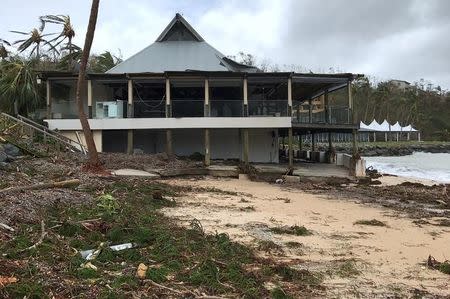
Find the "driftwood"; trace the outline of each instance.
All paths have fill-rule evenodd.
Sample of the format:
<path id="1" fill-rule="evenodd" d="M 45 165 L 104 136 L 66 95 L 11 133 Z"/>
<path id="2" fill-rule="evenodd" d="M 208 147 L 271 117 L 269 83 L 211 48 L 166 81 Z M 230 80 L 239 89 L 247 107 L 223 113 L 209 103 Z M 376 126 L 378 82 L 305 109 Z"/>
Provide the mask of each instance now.
<path id="1" fill-rule="evenodd" d="M 0 190 L 0 194 L 5 193 L 9 193 L 20 192 L 28 190 L 36 190 L 54 188 L 68 188 L 79 185 L 81 180 L 77 179 L 70 179 L 72 180 L 58 181 L 59 182 L 42 183 L 26 186 L 16 187 L 12 187 Z"/>

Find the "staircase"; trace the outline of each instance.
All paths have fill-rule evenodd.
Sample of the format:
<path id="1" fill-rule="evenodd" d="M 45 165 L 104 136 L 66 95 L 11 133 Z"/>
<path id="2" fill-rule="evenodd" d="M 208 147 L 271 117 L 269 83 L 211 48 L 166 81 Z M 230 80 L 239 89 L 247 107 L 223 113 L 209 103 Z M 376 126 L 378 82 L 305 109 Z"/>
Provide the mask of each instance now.
<path id="1" fill-rule="evenodd" d="M 25 152 L 34 156 L 42 157 L 53 151 L 66 151 L 87 153 L 86 147 L 81 142 L 81 140 L 77 132 L 77 141 L 72 140 L 57 132 L 49 129 L 45 126 L 34 121 L 19 115 L 15 117 L 5 113 L 0 113 L 0 141 L 10 143 L 16 146 Z"/>

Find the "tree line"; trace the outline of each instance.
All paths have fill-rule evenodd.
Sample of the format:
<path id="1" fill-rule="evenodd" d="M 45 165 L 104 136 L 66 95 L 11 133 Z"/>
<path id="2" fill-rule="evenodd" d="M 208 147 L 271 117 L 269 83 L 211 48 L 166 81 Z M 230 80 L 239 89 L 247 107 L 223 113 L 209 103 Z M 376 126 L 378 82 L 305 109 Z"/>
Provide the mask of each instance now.
<path id="1" fill-rule="evenodd" d="M 10 41 L 0 38 L 0 110 L 10 113 L 27 115 L 27 113 L 45 105 L 45 87 L 38 84 L 38 73 L 44 71 L 61 71 L 77 73 L 80 67 L 83 51 L 80 46 L 73 43 L 76 32 L 68 15 L 47 15 L 39 17 L 39 26 L 28 31 L 10 31 L 18 35 L 18 40 Z M 121 55 L 116 56 L 107 50 L 100 54 L 91 54 L 88 59 L 87 66 L 87 72 L 101 73 L 105 72 L 122 61 Z M 49 25 L 58 26 L 59 32 L 54 33 L 47 33 Z"/>
<path id="2" fill-rule="evenodd" d="M 450 141 L 450 92 L 442 89 L 439 85 L 436 86 L 422 79 L 411 84 L 407 83 L 405 87 L 400 87 L 391 80 L 378 81 L 372 77 L 363 77 L 356 80 L 352 83 L 352 93 L 354 100 L 356 117 L 358 122 L 362 121 L 368 124 L 375 119 L 380 123 L 386 119 L 389 123 L 393 124 L 398 121 L 402 126 L 406 126 L 410 124 L 421 131 L 423 138 L 430 140 Z M 266 59 L 259 60 L 253 55 L 242 51 L 229 57 L 236 60 L 241 63 L 258 67 L 262 72 L 273 72 L 284 71 L 289 72 L 312 73 L 311 71 L 301 66 L 295 65 L 281 65 L 273 64 L 270 60 Z M 329 68 L 324 73 L 339 73 L 343 71 L 335 68 Z"/>

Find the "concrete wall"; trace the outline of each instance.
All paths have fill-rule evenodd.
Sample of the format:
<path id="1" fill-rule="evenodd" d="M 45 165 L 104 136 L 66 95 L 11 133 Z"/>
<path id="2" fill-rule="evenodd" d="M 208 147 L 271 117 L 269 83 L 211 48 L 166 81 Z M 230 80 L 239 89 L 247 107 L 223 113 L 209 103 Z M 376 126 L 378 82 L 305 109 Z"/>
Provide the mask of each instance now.
<path id="1" fill-rule="evenodd" d="M 211 129 L 210 132 L 210 143 L 211 159 L 240 159 L 242 154 L 242 138 L 239 129 Z"/>
<path id="2" fill-rule="evenodd" d="M 249 162 L 274 163 L 279 163 L 279 157 L 278 134 L 278 129 L 249 129 Z"/>
<path id="3" fill-rule="evenodd" d="M 96 147 L 98 152 L 102 152 L 103 151 L 102 142 L 102 131 L 96 130 L 98 131 L 93 131 L 93 136 Z M 66 137 L 77 142 L 78 142 L 77 136 L 75 131 L 65 131 L 61 132 L 58 133 L 60 133 Z M 81 143 L 86 146 L 86 142 L 82 131 L 79 131 L 79 135 L 81 140 Z"/>

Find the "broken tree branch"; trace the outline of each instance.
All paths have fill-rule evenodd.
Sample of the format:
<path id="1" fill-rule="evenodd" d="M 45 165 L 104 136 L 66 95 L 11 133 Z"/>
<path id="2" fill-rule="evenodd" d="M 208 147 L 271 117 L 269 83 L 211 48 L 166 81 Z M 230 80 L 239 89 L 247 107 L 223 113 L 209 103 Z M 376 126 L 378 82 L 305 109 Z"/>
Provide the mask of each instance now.
<path id="1" fill-rule="evenodd" d="M 36 249 L 44 240 L 47 234 L 46 230 L 45 229 L 45 225 L 44 220 L 41 220 L 41 235 L 38 241 L 33 245 L 29 247 L 19 251 L 20 252 L 28 251 L 29 250 Z"/>
<path id="2" fill-rule="evenodd" d="M 67 188 L 79 185 L 81 180 L 77 179 L 70 179 L 72 180 L 58 181 L 59 182 L 41 183 L 27 186 L 15 187 L 11 187 L 4 189 L 0 190 L 0 194 L 5 193 L 9 193 L 20 192 L 28 190 L 36 190 L 54 188 Z"/>
<path id="3" fill-rule="evenodd" d="M 171 291 L 171 292 L 179 294 L 183 294 L 183 292 L 166 286 L 159 284 L 150 279 L 145 279 L 144 282 L 147 282 L 154 286 Z"/>
<path id="4" fill-rule="evenodd" d="M 11 227 L 3 223 L 0 223 L 0 228 L 2 228 L 10 231 L 13 232 L 15 231 L 14 228 Z"/>

